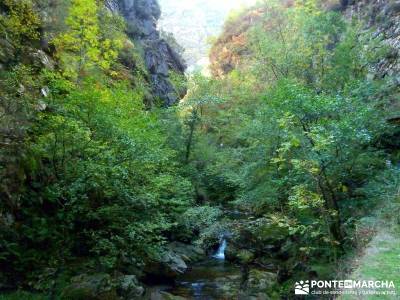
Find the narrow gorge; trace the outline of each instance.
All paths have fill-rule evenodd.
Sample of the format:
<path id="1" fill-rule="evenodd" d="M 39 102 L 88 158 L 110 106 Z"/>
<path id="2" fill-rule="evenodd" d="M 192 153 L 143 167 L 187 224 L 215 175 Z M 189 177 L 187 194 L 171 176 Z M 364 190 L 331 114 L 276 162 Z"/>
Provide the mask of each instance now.
<path id="1" fill-rule="evenodd" d="M 400 290 L 398 235 L 400 206 L 400 79 L 399 75 L 400 23 L 400 2 L 396 0 L 280 0 L 250 1 L 102 0 L 0 0 L 0 300 L 236 300 L 303 299 L 398 299 Z M 344 280 L 388 282 L 387 288 L 347 289 L 308 284 Z"/>

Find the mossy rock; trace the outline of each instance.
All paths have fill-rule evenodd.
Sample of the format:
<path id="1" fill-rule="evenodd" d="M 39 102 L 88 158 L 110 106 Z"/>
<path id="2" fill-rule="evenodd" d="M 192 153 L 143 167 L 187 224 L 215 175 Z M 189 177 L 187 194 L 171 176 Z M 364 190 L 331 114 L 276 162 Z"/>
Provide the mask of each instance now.
<path id="1" fill-rule="evenodd" d="M 137 299 L 143 295 L 145 290 L 144 289 L 139 283 L 135 275 L 123 275 L 125 276 L 121 276 L 118 280 L 117 287 L 117 291 L 119 296 L 122 296 L 123 299 Z"/>
<path id="2" fill-rule="evenodd" d="M 229 276 L 223 277 L 215 279 L 216 287 L 220 292 L 223 296 L 223 299 L 237 299 L 237 295 L 239 294 L 240 290 L 240 285 L 242 277 L 241 275 L 233 275 Z"/>
<path id="3" fill-rule="evenodd" d="M 173 279 L 187 271 L 188 267 L 181 255 L 176 253 L 171 250 L 169 250 L 162 254 L 160 261 L 152 261 L 147 263 L 145 267 L 144 272 L 148 275 L 155 275 L 160 278 L 163 278 L 167 280 Z"/>
<path id="4" fill-rule="evenodd" d="M 118 300 L 118 297 L 112 281 L 110 275 L 106 274 L 98 274 L 90 275 L 84 274 L 71 278 L 71 284 L 64 289 L 61 295 L 61 300 Z"/>
<path id="5" fill-rule="evenodd" d="M 168 245 L 168 248 L 173 252 L 181 256 L 183 260 L 187 263 L 191 263 L 199 261 L 204 258 L 206 257 L 205 251 L 199 247 L 193 246 L 195 245 L 186 244 L 179 242 L 173 242 Z"/>
<path id="6" fill-rule="evenodd" d="M 240 250 L 237 255 L 238 259 L 241 264 L 247 264 L 251 263 L 254 259 L 254 255 L 251 251 L 247 250 Z"/>
<path id="7" fill-rule="evenodd" d="M 277 282 L 277 274 L 270 272 L 265 271 L 256 269 L 251 269 L 249 272 L 249 278 L 248 276 L 247 287 L 250 295 L 256 295 L 260 293 L 266 293 L 267 290 L 274 286 Z"/>

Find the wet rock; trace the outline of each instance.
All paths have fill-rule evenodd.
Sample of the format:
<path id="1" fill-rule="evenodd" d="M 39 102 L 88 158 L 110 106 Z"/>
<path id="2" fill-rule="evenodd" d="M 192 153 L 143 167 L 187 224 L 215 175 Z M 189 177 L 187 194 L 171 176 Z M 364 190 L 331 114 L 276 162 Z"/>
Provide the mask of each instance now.
<path id="1" fill-rule="evenodd" d="M 162 257 L 160 261 L 156 262 L 151 262 L 146 265 L 145 273 L 150 276 L 155 276 L 159 278 L 172 279 L 185 272 L 188 268 L 185 262 L 181 256 L 171 251 L 167 251 Z"/>
<path id="2" fill-rule="evenodd" d="M 187 263 L 193 263 L 199 261 L 205 257 L 205 251 L 199 247 L 193 246 L 195 245 L 186 244 L 178 242 L 174 242 L 169 245 L 168 248 L 172 251 L 177 254 Z"/>
<path id="3" fill-rule="evenodd" d="M 142 299 L 153 300 L 162 300 L 163 294 L 165 290 L 169 288 L 168 286 L 152 286 L 146 288 L 146 292 L 143 296 Z"/>
<path id="4" fill-rule="evenodd" d="M 266 294 L 267 290 L 277 283 L 277 274 L 270 272 L 265 271 L 256 269 L 251 269 L 249 272 L 248 279 L 246 283 L 247 291 L 248 295 L 256 296 Z"/>
<path id="5" fill-rule="evenodd" d="M 32 54 L 33 60 L 33 62 L 41 67 L 42 67 L 49 70 L 54 70 L 55 66 L 55 64 L 53 60 L 43 51 L 42 50 L 38 50 Z"/>
<path id="6" fill-rule="evenodd" d="M 160 298 L 158 299 L 163 300 L 186 300 L 186 298 L 179 296 L 173 295 L 169 293 L 165 292 L 161 292 L 160 294 Z M 154 300 L 156 300 L 155 298 Z"/>
<path id="7" fill-rule="evenodd" d="M 17 89 L 18 94 L 23 95 L 25 93 L 26 89 L 24 85 L 20 84 L 18 90 Z"/>
<path id="8" fill-rule="evenodd" d="M 248 286 L 248 287 L 253 289 L 264 290 L 272 286 L 277 280 L 277 275 L 274 273 L 256 269 L 252 269 L 249 271 Z"/>
<path id="9" fill-rule="evenodd" d="M 146 294 L 142 296 L 143 297 L 139 299 L 156 300 L 186 300 L 186 298 L 174 295 L 166 291 L 167 288 L 168 290 L 168 286 L 154 286 L 146 289 Z"/>
<path id="10" fill-rule="evenodd" d="M 50 94 L 50 89 L 46 86 L 41 89 L 41 94 L 45 97 L 47 98 Z"/>
<path id="11" fill-rule="evenodd" d="M 118 279 L 117 291 L 119 296 L 126 300 L 137 299 L 144 294 L 144 289 L 139 283 L 135 275 L 124 275 Z"/>
<path id="12" fill-rule="evenodd" d="M 162 261 L 167 267 L 174 275 L 178 275 L 183 273 L 187 270 L 187 266 L 184 260 L 183 260 L 181 256 L 172 252 L 168 252 L 168 253 L 164 255 Z"/>
<path id="13" fill-rule="evenodd" d="M 215 279 L 216 287 L 224 297 L 223 299 L 237 299 L 240 289 L 241 275 L 232 275 L 224 277 L 219 278 Z"/>
<path id="14" fill-rule="evenodd" d="M 45 111 L 47 109 L 47 105 L 46 103 L 42 101 L 38 101 L 38 102 L 35 107 L 36 111 Z"/>
<path id="15" fill-rule="evenodd" d="M 74 277 L 71 280 L 71 284 L 64 289 L 61 296 L 61 300 L 117 300 L 118 298 L 111 279 L 110 275 L 101 273 L 99 274 L 89 275 L 85 274 Z"/>

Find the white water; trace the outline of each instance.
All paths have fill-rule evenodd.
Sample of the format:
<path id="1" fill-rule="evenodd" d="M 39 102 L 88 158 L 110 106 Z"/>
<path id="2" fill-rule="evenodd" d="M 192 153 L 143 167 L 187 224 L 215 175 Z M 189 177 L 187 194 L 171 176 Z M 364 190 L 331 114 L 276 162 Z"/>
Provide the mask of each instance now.
<path id="1" fill-rule="evenodd" d="M 219 247 L 217 251 L 213 256 L 213 257 L 217 259 L 224 260 L 225 258 L 225 250 L 227 246 L 227 242 L 226 239 L 222 239 L 222 240 Z"/>

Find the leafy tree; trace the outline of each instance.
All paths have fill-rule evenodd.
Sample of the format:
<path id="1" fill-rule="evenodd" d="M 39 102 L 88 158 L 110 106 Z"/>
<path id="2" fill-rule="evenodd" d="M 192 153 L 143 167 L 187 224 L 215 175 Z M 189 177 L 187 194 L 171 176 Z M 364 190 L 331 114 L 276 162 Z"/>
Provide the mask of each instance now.
<path id="1" fill-rule="evenodd" d="M 38 2 L 5 0 L 0 5 L 0 41 L 10 47 L 1 49 L 0 90 L 0 210 L 0 280 L 15 287 L 22 285 L 54 295 L 54 283 L 61 272 L 65 278 L 76 272 L 107 272 L 116 276 L 127 273 L 141 275 L 148 265 L 165 262 L 164 256 L 171 241 L 194 243 L 209 250 L 218 243 L 220 236 L 230 230 L 230 243 L 239 249 L 238 261 L 244 264 L 244 272 L 253 263 L 259 266 L 278 261 L 282 275 L 309 272 L 315 263 L 331 266 L 355 239 L 357 219 L 365 207 L 370 208 L 382 200 L 382 186 L 376 183 L 383 169 L 388 168 L 383 177 L 394 188 L 397 174 L 393 166 L 387 167 L 388 154 L 383 150 L 382 136 L 391 134 L 391 128 L 385 121 L 383 108 L 390 107 L 388 82 L 367 77 L 370 66 L 380 60 L 387 50 L 357 23 L 351 24 L 338 14 L 321 10 L 321 1 L 295 1 L 293 5 L 285 5 L 278 1 L 258 3 L 261 23 L 247 32 L 249 54 L 243 60 L 243 66 L 218 79 L 194 74 L 190 79 L 189 91 L 181 105 L 166 110 L 144 106 L 151 90 L 145 83 L 147 74 L 138 48 L 125 37 L 123 21 L 102 7 L 102 1 L 88 0 L 64 2 L 69 8 L 67 18 L 59 16 L 54 44 L 57 70 L 43 70 L 29 61 L 31 47 L 39 47 L 44 28 L 35 9 L 49 4 L 46 0 Z M 177 92 L 184 94 L 186 90 L 185 80 L 177 74 L 170 74 Z M 11 48 L 12 60 L 2 60 Z"/>
<path id="2" fill-rule="evenodd" d="M 57 274 L 76 260 L 84 259 L 86 267 L 111 272 L 118 269 L 133 268 L 139 273 L 147 262 L 161 260 L 168 236 L 178 229 L 177 219 L 191 203 L 192 191 L 191 183 L 179 171 L 178 152 L 169 147 L 159 111 L 146 111 L 144 107 L 145 88 L 139 83 L 134 87 L 121 75 L 116 72 L 122 69 L 117 60 L 124 35 L 121 19 L 98 7 L 95 1 L 72 1 L 66 22 L 67 28 L 54 40 L 61 71 L 40 70 L 40 74 L 22 66 L 1 75 L 2 97 L 1 124 L 10 127 L 18 126 L 22 136 L 5 150 L 1 149 L 0 158 L 8 167 L 0 169 L 2 181 L 0 193 L 7 201 L 0 206 L 1 237 L 3 241 L 0 246 L 0 266 L 10 285 L 28 281 L 34 286 L 38 281 L 38 274 L 47 267 L 55 268 Z M 18 147 L 25 149 L 9 159 L 5 156 Z M 33 265 L 37 271 L 30 273 L 24 272 Z M 13 179 L 2 182 L 12 173 L 16 173 Z M 48 291 L 49 285 L 34 287 Z M 2 142 L 8 143 L 7 136 L 2 136 Z M 41 90 L 45 84 L 46 88 L 45 96 Z"/>
<path id="3" fill-rule="evenodd" d="M 293 258 L 303 261 L 317 257 L 336 259 L 351 238 L 346 235 L 352 205 L 359 205 L 359 190 L 371 176 L 383 169 L 385 155 L 377 145 L 382 134 L 389 130 L 380 107 L 380 101 L 371 100 L 380 98 L 377 86 L 383 86 L 381 81 L 370 82 L 367 78 L 368 69 L 386 50 L 368 37 L 369 33 L 360 33 L 360 25 L 347 23 L 339 14 L 320 10 L 318 1 L 299 2 L 289 8 L 277 3 L 263 3 L 263 22 L 248 32 L 252 56 L 244 56 L 241 66 L 236 70 L 208 85 L 208 92 L 222 95 L 226 100 L 217 112 L 209 105 L 204 105 L 202 118 L 209 121 L 207 127 L 198 129 L 196 146 L 199 150 L 193 153 L 192 162 L 202 162 L 197 170 L 197 178 L 207 178 L 207 184 L 202 184 L 209 202 L 220 203 L 217 199 L 228 199 L 229 204 L 261 218 L 268 215 L 261 223 L 270 223 L 277 219 L 287 228 L 285 239 L 297 241 L 290 251 Z M 213 193 L 213 179 L 221 181 L 216 198 Z M 252 229 L 251 236 L 258 237 L 260 233 Z M 262 242 L 267 244 L 268 236 L 261 237 Z M 231 182 L 235 188 L 229 190 Z M 257 243 L 251 247 L 259 248 Z"/>
<path id="4" fill-rule="evenodd" d="M 122 47 L 122 34 L 112 36 L 112 32 L 107 36 L 102 35 L 99 16 L 99 8 L 94 0 L 85 0 L 83 1 L 72 1 L 69 15 L 66 20 L 68 31 L 62 34 L 57 38 L 54 41 L 58 54 L 57 54 L 63 67 L 65 76 L 78 79 L 83 76 L 85 72 L 88 72 L 99 67 L 104 70 L 108 70 L 115 59 L 117 58 L 119 49 Z M 117 28 L 117 32 L 121 32 L 121 28 Z M 102 18 L 106 18 L 111 19 L 107 15 Z"/>

